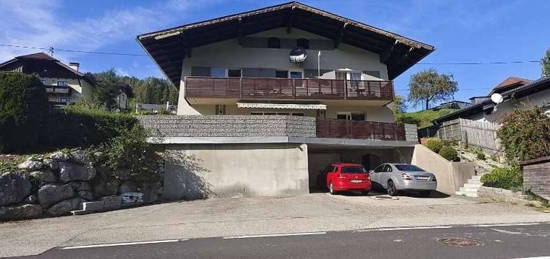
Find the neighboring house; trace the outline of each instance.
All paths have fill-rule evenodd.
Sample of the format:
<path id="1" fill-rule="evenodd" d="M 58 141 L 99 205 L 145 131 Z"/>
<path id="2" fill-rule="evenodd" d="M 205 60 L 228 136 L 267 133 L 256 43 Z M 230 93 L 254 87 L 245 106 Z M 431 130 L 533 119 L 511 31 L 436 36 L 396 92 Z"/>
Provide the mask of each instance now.
<path id="1" fill-rule="evenodd" d="M 443 109 L 462 109 L 472 105 L 472 104 L 468 102 L 460 101 L 452 100 L 454 101 L 445 102 L 440 104 L 432 109 L 434 110 Z"/>
<path id="2" fill-rule="evenodd" d="M 473 105 L 441 117 L 434 120 L 435 124 L 441 124 L 447 121 L 455 120 L 459 118 L 483 122 L 500 123 L 504 116 L 516 109 L 527 109 L 536 106 L 540 106 L 550 112 L 550 78 L 546 77 L 535 81 L 514 77 L 510 77 L 492 89 L 488 96 L 475 97 L 471 98 Z M 501 94 L 504 100 L 498 105 L 492 102 L 490 96 L 495 93 Z"/>
<path id="3" fill-rule="evenodd" d="M 147 128 L 156 130 L 167 150 L 177 150 L 195 158 L 203 172 L 185 167 L 168 166 L 166 188 L 173 189 L 173 198 L 190 197 L 202 186 L 217 195 L 231 195 L 238 193 L 253 195 L 272 195 L 307 192 L 315 186 L 319 171 L 334 162 L 361 162 L 368 168 L 373 168 L 382 162 L 409 161 L 417 141 L 416 126 L 396 123 L 389 106 L 395 96 L 392 80 L 432 52 L 434 47 L 390 32 L 296 2 L 292 2 L 256 10 L 190 24 L 137 36 L 138 40 L 172 82 L 179 87 L 178 116 L 140 118 Z"/>
<path id="4" fill-rule="evenodd" d="M 71 63 L 67 65 L 48 55 L 42 52 L 16 57 L 15 58 L 0 64 L 0 71 L 21 72 L 27 74 L 35 74 L 39 77 L 46 88 L 49 102 L 55 105 L 64 105 L 73 103 L 82 97 L 91 94 L 92 81 L 85 77 L 83 73 L 79 72 L 79 63 Z"/>

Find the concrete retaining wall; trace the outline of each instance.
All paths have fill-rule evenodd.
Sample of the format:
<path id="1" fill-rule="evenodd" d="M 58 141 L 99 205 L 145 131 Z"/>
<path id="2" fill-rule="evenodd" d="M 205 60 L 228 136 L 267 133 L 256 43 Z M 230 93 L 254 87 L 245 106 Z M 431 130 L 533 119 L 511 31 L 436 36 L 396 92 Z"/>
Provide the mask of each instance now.
<path id="1" fill-rule="evenodd" d="M 475 174 L 474 164 L 470 162 L 453 162 L 449 161 L 422 145 L 418 144 L 415 147 L 411 163 L 420 167 L 436 175 L 438 182 L 437 190 L 443 193 L 449 194 L 453 194 L 469 179 Z"/>
<path id="2" fill-rule="evenodd" d="M 308 182 L 308 159 L 307 144 L 253 144 L 183 145 L 166 145 L 165 150 L 170 157 L 165 168 L 164 189 L 164 197 L 170 199 L 192 199 L 210 197 L 257 196 L 279 196 L 309 193 Z"/>
<path id="3" fill-rule="evenodd" d="M 483 200 L 488 201 L 504 202 L 520 204 L 525 205 L 527 204 L 540 205 L 540 202 L 532 200 L 528 200 L 528 196 L 525 195 L 520 192 L 515 192 L 508 190 L 498 188 L 488 187 L 483 186 L 478 189 L 478 197 Z"/>
<path id="4" fill-rule="evenodd" d="M 524 188 L 541 197 L 547 200 L 550 200 L 550 156 L 545 157 L 533 160 L 522 162 L 521 165 L 523 173 L 524 184 Z"/>
<path id="5" fill-rule="evenodd" d="M 162 137 L 166 136 L 173 137 L 246 137 L 271 136 L 316 137 L 316 122 L 314 117 L 287 116 L 269 115 L 264 116 L 258 115 L 204 115 L 160 116 L 150 115 L 148 116 L 137 116 L 140 123 L 156 137 Z"/>

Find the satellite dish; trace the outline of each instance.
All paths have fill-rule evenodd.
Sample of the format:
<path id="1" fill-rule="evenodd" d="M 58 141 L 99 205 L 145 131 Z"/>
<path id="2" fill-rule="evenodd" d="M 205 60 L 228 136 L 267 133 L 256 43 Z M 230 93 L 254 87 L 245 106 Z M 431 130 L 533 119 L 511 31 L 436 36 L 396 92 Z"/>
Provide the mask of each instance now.
<path id="1" fill-rule="evenodd" d="M 499 104 L 503 102 L 503 97 L 502 95 L 498 93 L 493 93 L 495 94 L 492 94 L 490 98 L 492 99 L 490 100 L 496 104 Z"/>
<path id="2" fill-rule="evenodd" d="M 305 61 L 307 57 L 307 52 L 302 48 L 295 48 L 290 51 L 290 62 L 293 63 L 301 63 Z"/>

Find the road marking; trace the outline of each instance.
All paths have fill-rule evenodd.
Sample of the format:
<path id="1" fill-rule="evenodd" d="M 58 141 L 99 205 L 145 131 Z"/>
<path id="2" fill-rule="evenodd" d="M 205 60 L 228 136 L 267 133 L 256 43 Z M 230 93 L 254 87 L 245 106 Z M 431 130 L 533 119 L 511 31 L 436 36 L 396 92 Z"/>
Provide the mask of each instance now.
<path id="1" fill-rule="evenodd" d="M 169 243 L 173 243 L 182 241 L 186 241 L 189 239 L 170 239 L 172 240 L 167 240 L 147 241 L 130 242 L 120 243 L 109 243 L 103 244 L 87 245 L 77 246 L 61 247 L 60 249 L 64 250 L 77 249 L 92 248 L 107 247 L 124 246 L 137 245 L 148 244 Z"/>
<path id="2" fill-rule="evenodd" d="M 367 229 L 357 230 L 354 232 L 361 232 L 380 231 L 385 231 L 404 230 L 411 230 L 430 229 L 446 229 L 451 228 L 454 226 L 446 225 L 443 225 L 439 226 L 426 226 L 406 227 L 399 227 L 387 228 Z"/>
<path id="3" fill-rule="evenodd" d="M 480 224 L 472 225 L 472 227 L 495 227 L 512 226 L 524 226 L 539 225 L 543 223 L 539 223 L 533 222 L 535 223 L 505 223 L 487 224 Z"/>
<path id="4" fill-rule="evenodd" d="M 510 231 L 499 229 L 491 228 L 491 230 L 502 233 L 515 235 L 522 234 L 523 234 L 522 232 L 518 232 Z"/>
<path id="5" fill-rule="evenodd" d="M 520 259 L 550 259 L 550 256 L 543 256 L 539 257 L 531 257 L 517 258 Z"/>
<path id="6" fill-rule="evenodd" d="M 223 239 L 236 239 L 255 238 L 274 237 L 279 237 L 294 236 L 298 236 L 317 235 L 322 235 L 327 233 L 325 232 L 303 232 L 301 233 L 289 233 L 271 234 L 251 235 L 235 236 L 223 237 Z"/>

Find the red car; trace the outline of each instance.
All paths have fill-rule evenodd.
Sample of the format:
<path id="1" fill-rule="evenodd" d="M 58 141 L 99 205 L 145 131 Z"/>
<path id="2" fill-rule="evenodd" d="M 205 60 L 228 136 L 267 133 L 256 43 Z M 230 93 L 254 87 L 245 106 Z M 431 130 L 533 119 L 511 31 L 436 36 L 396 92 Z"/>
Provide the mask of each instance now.
<path id="1" fill-rule="evenodd" d="M 325 172 L 326 174 L 326 185 L 330 193 L 334 194 L 340 191 L 360 191 L 363 195 L 367 195 L 371 189 L 371 182 L 370 177 L 367 170 L 360 164 L 346 163 L 335 163 L 329 166 Z"/>

